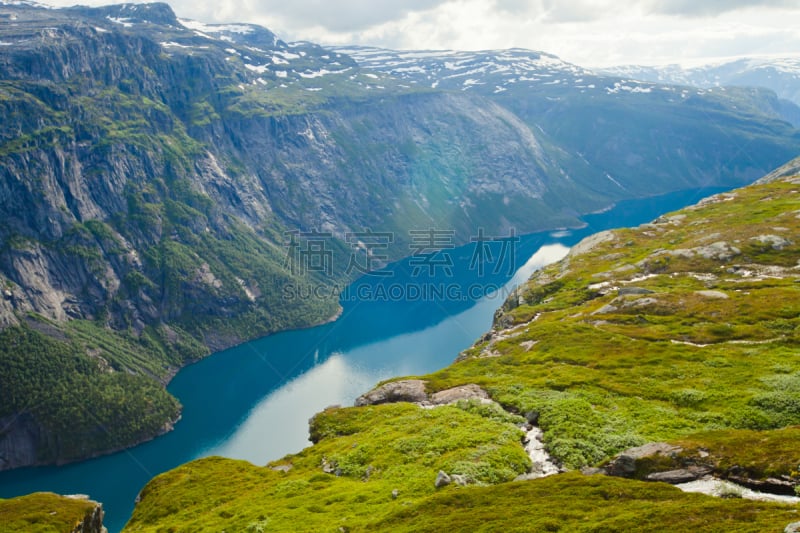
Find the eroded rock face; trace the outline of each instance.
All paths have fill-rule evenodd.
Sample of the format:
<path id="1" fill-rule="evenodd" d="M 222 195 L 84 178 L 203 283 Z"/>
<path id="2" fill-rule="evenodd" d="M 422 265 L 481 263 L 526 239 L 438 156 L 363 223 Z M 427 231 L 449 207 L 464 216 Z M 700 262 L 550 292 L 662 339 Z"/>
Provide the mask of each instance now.
<path id="1" fill-rule="evenodd" d="M 108 533 L 107 529 L 103 524 L 104 512 L 102 504 L 90 500 L 88 496 L 80 494 L 75 495 L 67 495 L 65 498 L 88 501 L 87 502 L 94 505 L 84 516 L 82 520 L 78 523 L 70 533 Z"/>

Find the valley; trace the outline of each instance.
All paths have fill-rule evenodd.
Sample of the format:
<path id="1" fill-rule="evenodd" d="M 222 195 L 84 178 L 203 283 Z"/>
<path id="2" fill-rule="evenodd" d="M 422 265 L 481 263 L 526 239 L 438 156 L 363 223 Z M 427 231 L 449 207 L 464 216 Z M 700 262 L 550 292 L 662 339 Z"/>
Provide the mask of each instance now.
<path id="1" fill-rule="evenodd" d="M 410 50 L 289 42 L 256 23 L 209 24 L 184 18 L 162 3 L 55 8 L 22 0 L 0 0 L 0 472 L 0 496 L 11 497 L 38 491 L 85 492 L 108 506 L 110 529 L 119 532 L 141 486 L 148 483 L 126 531 L 287 530 L 354 529 L 433 530 L 441 509 L 468 506 L 464 523 L 485 520 L 480 502 L 492 501 L 492 527 L 570 528 L 579 504 L 606 494 L 624 494 L 591 527 L 634 529 L 636 509 L 661 504 L 652 523 L 666 525 L 683 505 L 686 531 L 712 516 L 736 529 L 752 518 L 754 532 L 790 516 L 786 507 L 714 500 L 637 482 L 690 467 L 749 484 L 797 486 L 797 459 L 790 452 L 796 417 L 796 175 L 800 141 L 797 61 L 789 57 L 740 59 L 696 68 L 625 66 L 592 70 L 536 50 Z M 344 408 L 377 383 L 396 382 L 401 374 L 422 382 L 427 396 L 467 386 L 485 399 L 426 410 L 404 402 Z M 8 523 L 39 522 L 48 505 L 97 525 L 98 503 L 33 495 L 19 507 L 0 499 Z M 507 483 L 531 472 L 519 427 L 540 426 L 543 447 L 566 474 L 528 482 Z M 613 458 L 625 449 L 654 443 L 682 452 L 643 459 L 627 477 L 582 477 L 574 472 L 614 474 Z M 546 506 L 563 506 L 563 516 L 521 526 L 500 508 L 536 494 Z M 753 438 L 782 457 L 778 463 L 732 453 L 731 443 Z M 131 482 L 121 489 L 96 482 L 106 469 Z M 459 480 L 458 486 L 433 487 L 439 470 Z M 253 499 L 270 502 L 270 513 L 252 506 Z M 223 487 L 232 495 L 221 504 L 216 495 Z M 575 246 L 565 259 L 534 273 Z M 309 449 L 304 422 L 312 414 Z M 192 479 L 217 480 L 196 488 Z"/>

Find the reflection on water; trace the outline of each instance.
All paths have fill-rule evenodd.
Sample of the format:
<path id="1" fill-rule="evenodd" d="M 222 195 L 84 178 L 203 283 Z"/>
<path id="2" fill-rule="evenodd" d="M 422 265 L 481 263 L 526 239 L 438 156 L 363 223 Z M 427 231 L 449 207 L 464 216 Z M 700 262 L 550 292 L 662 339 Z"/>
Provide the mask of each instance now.
<path id="1" fill-rule="evenodd" d="M 219 445 L 205 451 L 203 455 L 215 455 L 248 460 L 258 465 L 299 450 L 309 444 L 307 436 L 307 420 L 326 406 L 335 405 L 351 405 L 356 397 L 370 389 L 379 381 L 395 376 L 427 373 L 441 368 L 443 358 L 449 363 L 459 351 L 469 346 L 476 337 L 475 331 L 486 331 L 491 324 L 491 316 L 512 287 L 525 280 L 538 268 L 561 259 L 570 250 L 562 244 L 543 246 L 522 266 L 504 289 L 483 299 L 471 308 L 422 331 L 405 334 L 333 354 L 323 363 L 295 378 L 267 396 L 248 413 L 243 423 Z M 319 358 L 319 351 L 315 351 L 315 358 Z"/>

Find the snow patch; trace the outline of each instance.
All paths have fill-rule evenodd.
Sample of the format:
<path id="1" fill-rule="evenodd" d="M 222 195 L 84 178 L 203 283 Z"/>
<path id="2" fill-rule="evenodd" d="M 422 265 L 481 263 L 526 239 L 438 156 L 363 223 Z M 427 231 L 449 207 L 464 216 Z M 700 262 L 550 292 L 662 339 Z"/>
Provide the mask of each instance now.
<path id="1" fill-rule="evenodd" d="M 245 64 L 245 68 L 246 68 L 251 71 L 261 74 L 265 73 L 268 69 L 268 65 L 259 65 Z"/>
<path id="2" fill-rule="evenodd" d="M 130 18 L 117 18 L 109 16 L 105 17 L 110 21 L 116 24 L 122 25 L 124 27 L 129 28 L 133 26 L 133 22 L 130 22 Z"/>
<path id="3" fill-rule="evenodd" d="M 186 19 L 178 19 L 179 23 L 185 27 L 194 30 L 205 33 L 222 33 L 224 32 L 242 34 L 249 34 L 254 32 L 254 28 L 250 26 L 238 24 L 212 25 L 207 24 L 197 21 Z"/>

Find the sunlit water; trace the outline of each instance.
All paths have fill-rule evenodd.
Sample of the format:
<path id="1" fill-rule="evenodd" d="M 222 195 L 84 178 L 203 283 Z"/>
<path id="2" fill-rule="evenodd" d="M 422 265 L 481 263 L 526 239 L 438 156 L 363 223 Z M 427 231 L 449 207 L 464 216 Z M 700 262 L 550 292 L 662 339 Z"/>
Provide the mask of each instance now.
<path id="1" fill-rule="evenodd" d="M 683 192 L 657 198 L 625 202 L 604 213 L 585 217 L 587 226 L 580 230 L 537 234 L 521 237 L 511 268 L 481 276 L 469 267 L 474 245 L 451 250 L 455 265 L 451 277 L 438 274 L 431 278 L 414 277 L 408 260 L 391 265 L 392 279 L 363 278 L 350 288 L 374 288 L 382 283 L 447 284 L 465 288 L 476 284 L 498 288 L 498 292 L 476 299 L 437 299 L 433 301 L 348 301 L 343 303 L 343 314 L 336 322 L 315 328 L 281 333 L 220 352 L 181 371 L 168 388 L 180 400 L 184 406 L 182 419 L 171 433 L 126 451 L 73 465 L 21 469 L 0 474 L 0 497 L 11 497 L 37 491 L 50 491 L 65 494 L 87 494 L 104 504 L 109 532 L 119 531 L 130 516 L 138 492 L 151 477 L 191 460 L 210 455 L 220 455 L 263 464 L 308 446 L 308 418 L 329 405 L 351 405 L 356 397 L 370 389 L 376 382 L 393 376 L 426 374 L 445 366 L 491 327 L 492 317 L 512 287 L 528 278 L 535 269 L 561 258 L 576 241 L 599 230 L 644 223 L 661 214 L 692 203 L 720 189 Z"/>

